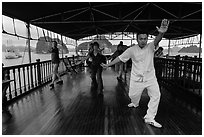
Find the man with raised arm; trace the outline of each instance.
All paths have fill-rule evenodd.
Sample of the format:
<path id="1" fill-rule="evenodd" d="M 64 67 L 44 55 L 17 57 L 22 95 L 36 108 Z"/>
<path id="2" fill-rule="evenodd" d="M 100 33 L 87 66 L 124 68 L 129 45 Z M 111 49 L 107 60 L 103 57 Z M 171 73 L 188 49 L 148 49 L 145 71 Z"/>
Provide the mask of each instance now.
<path id="1" fill-rule="evenodd" d="M 155 117 L 157 113 L 158 107 L 160 100 L 160 96 L 161 96 L 159 87 L 155 73 L 155 69 L 153 64 L 154 54 L 155 51 L 158 47 L 159 42 L 161 41 L 164 34 L 167 30 L 168 28 L 169 22 L 167 19 L 163 19 L 161 23 L 161 24 L 160 28 L 156 27 L 159 33 L 153 42 L 147 43 L 148 39 L 148 34 L 144 32 L 141 32 L 137 33 L 137 42 L 138 44 L 134 46 L 129 48 L 122 54 L 108 64 L 100 64 L 105 68 L 109 67 L 121 61 L 124 62 L 129 61 L 127 60 L 132 59 L 132 65 L 130 81 L 129 92 L 129 96 L 131 100 L 131 103 L 127 105 L 129 106 L 127 107 L 137 107 L 139 104 L 140 99 L 142 93 L 145 88 L 147 89 L 150 100 L 148 104 L 148 107 L 147 112 L 144 118 L 145 123 L 152 125 L 161 129 L 162 125 L 155 121 Z"/>

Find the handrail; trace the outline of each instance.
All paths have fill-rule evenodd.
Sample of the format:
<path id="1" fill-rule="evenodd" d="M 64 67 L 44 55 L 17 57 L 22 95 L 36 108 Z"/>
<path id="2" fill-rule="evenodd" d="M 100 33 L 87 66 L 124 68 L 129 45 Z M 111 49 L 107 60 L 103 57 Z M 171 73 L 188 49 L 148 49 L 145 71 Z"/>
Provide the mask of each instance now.
<path id="1" fill-rule="evenodd" d="M 179 57 L 176 57 L 176 59 L 160 58 L 155 58 L 155 66 L 157 78 L 162 81 L 165 81 L 171 83 L 172 86 L 173 84 L 173 87 L 177 87 L 186 91 L 193 93 L 193 94 L 201 97 L 202 93 L 202 62 L 192 61 L 182 60 L 181 61 Z"/>
<path id="2" fill-rule="evenodd" d="M 10 83 L 7 90 L 6 91 L 6 103 L 4 104 L 9 104 L 20 97 L 41 86 L 45 84 L 50 81 L 51 81 L 52 77 L 52 65 L 51 60 L 41 61 L 39 60 L 41 59 L 37 59 L 36 62 L 32 63 L 18 65 L 5 67 L 2 68 L 2 75 L 3 73 L 2 79 L 4 79 L 8 80 L 13 79 L 14 81 Z M 59 66 L 59 71 L 60 75 L 64 75 L 66 72 L 66 68 L 63 62 L 61 61 L 64 59 L 60 59 L 61 62 Z M 73 57 L 75 56 L 71 57 L 68 57 L 74 62 L 79 62 L 77 61 L 81 59 L 78 57 Z M 76 67 L 83 67 L 83 65 L 79 65 Z M 33 77 L 32 81 L 31 79 L 31 72 L 33 76 Z M 33 83 L 30 82 L 33 81 Z"/>

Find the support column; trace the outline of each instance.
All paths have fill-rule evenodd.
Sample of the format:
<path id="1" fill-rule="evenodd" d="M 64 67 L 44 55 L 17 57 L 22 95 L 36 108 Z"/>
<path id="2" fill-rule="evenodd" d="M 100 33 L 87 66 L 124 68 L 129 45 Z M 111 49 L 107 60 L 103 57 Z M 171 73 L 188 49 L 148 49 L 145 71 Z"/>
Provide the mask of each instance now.
<path id="1" fill-rule="evenodd" d="M 63 57 L 63 37 L 61 33 L 61 38 L 62 50 L 62 59 Z"/>
<path id="2" fill-rule="evenodd" d="M 32 62 L 31 61 L 31 54 L 30 41 L 31 37 L 30 32 L 30 23 L 27 23 L 26 28 L 27 26 L 27 39 L 28 37 L 27 41 L 28 49 L 29 57 L 29 61 L 30 65 Z M 34 86 L 33 80 L 33 76 L 32 65 L 30 67 L 31 84 L 32 89 Z"/>
<path id="3" fill-rule="evenodd" d="M 30 23 L 27 23 L 26 28 L 27 26 L 27 39 L 28 37 L 27 42 L 28 47 L 29 59 L 29 63 L 31 63 L 31 55 L 30 42 Z"/>
<path id="4" fill-rule="evenodd" d="M 200 34 L 200 40 L 199 53 L 199 58 L 201 58 L 201 44 L 202 40 L 201 42 L 202 34 Z"/>
<path id="5" fill-rule="evenodd" d="M 76 41 L 76 45 L 75 50 L 77 56 L 78 56 L 78 52 L 77 45 L 78 47 L 77 43 L 77 39 Z"/>
<path id="6" fill-rule="evenodd" d="M 131 40 L 131 47 L 132 45 L 132 38 Z"/>
<path id="7" fill-rule="evenodd" d="M 169 38 L 168 50 L 168 56 L 170 56 L 170 40 Z"/>

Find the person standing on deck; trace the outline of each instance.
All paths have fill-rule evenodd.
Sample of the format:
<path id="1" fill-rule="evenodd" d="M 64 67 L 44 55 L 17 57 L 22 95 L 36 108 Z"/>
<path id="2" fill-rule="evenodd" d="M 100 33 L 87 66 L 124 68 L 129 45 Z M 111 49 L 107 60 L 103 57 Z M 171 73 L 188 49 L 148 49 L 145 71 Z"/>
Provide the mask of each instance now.
<path id="1" fill-rule="evenodd" d="M 103 94 L 103 87 L 102 72 L 103 68 L 99 65 L 102 63 L 106 63 L 106 59 L 105 56 L 100 53 L 99 44 L 96 42 L 94 42 L 92 46 L 93 46 L 93 52 L 90 52 L 90 53 L 87 60 L 87 64 L 90 64 L 91 74 L 92 84 L 98 88 L 99 92 L 99 94 Z"/>
<path id="2" fill-rule="evenodd" d="M 59 54 L 59 49 L 57 47 L 58 43 L 55 41 L 54 40 L 53 45 L 50 51 L 51 53 L 51 60 L 53 68 L 53 72 L 52 81 L 50 85 L 50 89 L 53 89 L 54 87 L 54 83 L 57 78 L 59 80 L 55 83 L 60 84 L 64 83 L 63 82 L 63 81 L 58 73 L 59 63 L 60 63 Z"/>
<path id="3" fill-rule="evenodd" d="M 147 88 L 150 99 L 148 106 L 147 113 L 144 117 L 145 124 L 146 123 L 152 125 L 161 129 L 162 125 L 155 121 L 155 117 L 157 113 L 159 103 L 161 94 L 160 91 L 156 76 L 155 75 L 155 71 L 153 62 L 155 49 L 157 49 L 158 45 L 167 29 L 168 29 L 169 22 L 167 19 L 163 19 L 161 23 L 161 24 L 160 28 L 156 27 L 159 33 L 153 42 L 147 43 L 148 39 L 148 34 L 144 32 L 137 33 L 137 40 L 138 44 L 132 47 L 128 48 L 125 52 L 108 64 L 100 64 L 105 68 L 111 66 L 121 61 L 124 62 L 128 61 L 131 57 L 132 61 L 132 65 L 130 81 L 129 92 L 129 96 L 131 100 L 131 103 L 127 105 L 130 107 L 137 107 L 139 104 L 139 100 L 140 102 L 141 95 L 144 89 Z"/>
<path id="4" fill-rule="evenodd" d="M 88 66 L 88 71 L 91 75 L 91 61 L 88 60 L 90 60 L 89 57 L 90 59 L 90 54 L 93 54 L 93 43 L 90 43 L 89 46 L 87 57 L 85 59 Z"/>
<path id="5" fill-rule="evenodd" d="M 120 55 L 125 51 L 123 47 L 124 46 L 122 41 L 121 40 L 118 46 L 117 45 L 117 50 L 113 53 L 114 54 L 110 56 L 110 57 L 108 58 L 113 60 Z M 124 68 L 124 64 L 126 63 L 120 62 L 119 62 L 115 64 L 115 70 L 118 74 L 117 79 L 120 80 L 122 79 L 122 75 Z"/>

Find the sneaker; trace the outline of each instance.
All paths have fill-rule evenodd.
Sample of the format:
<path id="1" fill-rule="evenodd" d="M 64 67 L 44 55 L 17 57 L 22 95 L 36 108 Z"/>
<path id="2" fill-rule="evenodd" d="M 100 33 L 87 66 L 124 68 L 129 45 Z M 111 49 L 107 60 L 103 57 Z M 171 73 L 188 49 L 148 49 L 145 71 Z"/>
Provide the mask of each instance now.
<path id="1" fill-rule="evenodd" d="M 63 80 L 59 80 L 61 81 L 57 81 L 56 84 L 63 84 Z"/>
<path id="2" fill-rule="evenodd" d="M 100 91 L 99 89 L 99 95 L 103 95 L 104 88 L 103 90 L 103 87 Z"/>
<path id="3" fill-rule="evenodd" d="M 127 105 L 129 106 L 127 107 L 134 107 L 134 108 L 138 107 L 138 104 L 137 106 L 133 103 L 131 103 Z"/>
<path id="4" fill-rule="evenodd" d="M 120 81 L 122 80 L 122 77 L 117 77 L 117 80 Z"/>
<path id="5" fill-rule="evenodd" d="M 160 128 L 163 126 L 154 120 L 148 121 L 150 120 L 145 119 L 145 123 L 151 125 L 155 127 Z"/>
<path id="6" fill-rule="evenodd" d="M 50 84 L 50 89 L 53 89 L 54 88 L 54 84 Z"/>
<path id="7" fill-rule="evenodd" d="M 99 96 L 103 96 L 103 92 L 101 92 L 97 95 Z"/>

